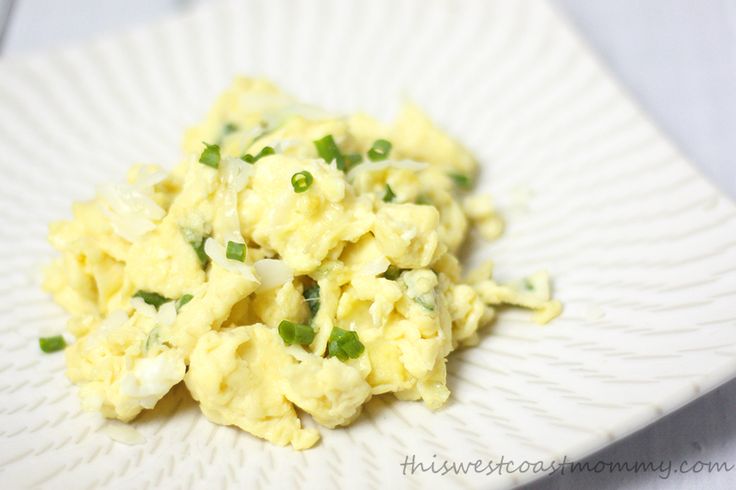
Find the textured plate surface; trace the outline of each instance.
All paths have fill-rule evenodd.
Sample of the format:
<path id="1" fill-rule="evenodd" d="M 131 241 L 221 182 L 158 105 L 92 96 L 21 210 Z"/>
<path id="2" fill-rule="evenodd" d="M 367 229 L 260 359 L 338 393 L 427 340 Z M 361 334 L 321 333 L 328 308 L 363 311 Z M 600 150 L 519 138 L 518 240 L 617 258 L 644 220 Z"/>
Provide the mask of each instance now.
<path id="1" fill-rule="evenodd" d="M 251 1 L 210 5 L 179 18 L 116 38 L 42 57 L 5 62 L 0 67 L 0 346 L 0 478 L 4 487 L 133 488 L 337 488 L 346 482 L 356 488 L 505 487 L 533 475 L 402 475 L 401 461 L 414 453 L 417 462 L 477 460 L 577 458 L 643 426 L 736 374 L 736 209 L 704 181 L 643 116 L 545 2 L 528 1 Z M 91 197 L 97 184 L 120 178 L 133 161 L 175 164 L 182 129 L 196 120 L 235 73 L 268 76 L 300 98 L 339 111 L 365 110 L 387 118 L 403 96 L 411 97 L 475 152 L 484 165 L 480 187 L 493 193 L 510 226 L 501 241 L 482 246 L 476 257 L 494 257 L 501 277 L 509 278 L 547 267 L 555 279 L 556 295 L 567 305 L 563 316 L 547 327 L 533 326 L 525 312 L 505 310 L 477 348 L 455 354 L 449 364 L 450 404 L 434 415 L 420 404 L 376 398 L 350 430 L 325 431 L 320 446 L 303 453 L 276 448 L 239 431 L 209 423 L 181 387 L 133 424 L 147 441 L 134 447 L 116 443 L 98 429 L 104 424 L 97 416 L 80 412 L 75 391 L 63 375 L 63 355 L 42 356 L 37 347 L 38 332 L 61 331 L 66 317 L 39 288 L 39 267 L 53 253 L 44 240 L 48 222 L 68 216 L 71 201 Z"/>

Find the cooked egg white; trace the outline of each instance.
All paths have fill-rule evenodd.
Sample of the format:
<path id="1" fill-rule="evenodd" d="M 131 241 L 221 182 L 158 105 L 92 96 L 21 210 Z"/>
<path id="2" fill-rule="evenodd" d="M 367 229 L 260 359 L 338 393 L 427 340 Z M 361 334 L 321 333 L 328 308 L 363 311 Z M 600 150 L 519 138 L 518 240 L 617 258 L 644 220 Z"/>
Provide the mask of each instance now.
<path id="1" fill-rule="evenodd" d="M 318 442 L 319 432 L 303 427 L 300 417 L 309 416 L 328 429 L 349 424 L 360 416 L 362 406 L 373 396 L 391 393 L 403 400 L 422 400 L 431 410 L 441 407 L 451 395 L 446 385 L 446 357 L 457 347 L 478 344 L 478 329 L 493 319 L 495 306 L 506 304 L 532 309 L 535 322 L 546 323 L 561 313 L 561 304 L 551 298 L 549 278 L 544 271 L 505 285 L 494 281 L 490 262 L 464 276 L 456 255 L 472 226 L 489 240 L 501 234 L 503 224 L 488 196 L 468 195 L 463 187 L 474 179 L 478 164 L 466 150 L 440 130 L 416 106 L 406 105 L 393 125 L 385 125 L 366 115 L 335 116 L 295 101 L 267 81 L 240 78 L 221 96 L 203 122 L 185 133 L 183 161 L 169 174 L 152 165 L 133 166 L 125 183 L 103 186 L 94 200 L 73 205 L 73 219 L 51 225 L 48 238 L 60 254 L 46 270 L 44 286 L 71 315 L 68 327 L 78 340 L 66 350 L 67 374 L 78 387 L 83 408 L 126 422 L 153 406 L 175 385 L 183 381 L 207 417 L 215 423 L 233 425 L 276 444 L 306 449 Z M 331 135 L 340 157 L 327 157 L 315 142 Z M 293 341 L 279 326 L 284 320 L 296 324 L 307 340 Z M 376 140 L 390 141 L 390 149 L 376 157 Z M 299 191 L 297 173 L 307 185 Z"/>

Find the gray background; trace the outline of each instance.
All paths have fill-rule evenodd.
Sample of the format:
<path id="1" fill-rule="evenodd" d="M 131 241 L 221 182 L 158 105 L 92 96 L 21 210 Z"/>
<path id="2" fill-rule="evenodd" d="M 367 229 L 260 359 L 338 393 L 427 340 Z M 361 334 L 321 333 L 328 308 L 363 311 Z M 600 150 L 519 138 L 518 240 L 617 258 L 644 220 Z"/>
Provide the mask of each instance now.
<path id="1" fill-rule="evenodd" d="M 736 0 L 552 0 L 570 20 L 654 121 L 706 176 L 731 197 L 736 198 Z M 4 57 L 42 51 L 157 19 L 201 0 L 0 0 L 0 55 Z M 732 381 L 671 415 L 602 451 L 588 459 L 619 462 L 645 461 L 672 461 L 676 467 L 684 460 L 736 463 L 736 381 Z M 689 474 L 674 473 L 666 480 L 653 473 L 595 474 L 588 473 L 550 477 L 528 486 L 533 489 L 552 488 L 657 488 L 732 488 L 736 483 L 736 468 L 730 472 Z"/>

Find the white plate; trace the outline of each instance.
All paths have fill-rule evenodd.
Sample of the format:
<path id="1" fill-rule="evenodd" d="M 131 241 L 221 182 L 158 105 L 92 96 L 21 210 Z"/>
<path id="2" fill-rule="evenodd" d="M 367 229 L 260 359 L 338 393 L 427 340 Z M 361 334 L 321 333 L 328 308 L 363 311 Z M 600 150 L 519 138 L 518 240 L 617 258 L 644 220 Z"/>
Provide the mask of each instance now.
<path id="1" fill-rule="evenodd" d="M 0 362 L 0 479 L 6 487 L 128 488 L 301 487 L 325 489 L 350 484 L 357 488 L 502 487 L 531 478 L 533 474 L 452 476 L 428 474 L 402 475 L 401 461 L 414 453 L 417 462 L 514 459 L 531 461 L 581 457 L 658 418 L 736 375 L 736 212 L 733 205 L 706 183 L 628 99 L 546 3 L 525 1 L 253 1 L 237 4 L 214 4 L 177 19 L 121 37 L 43 57 L 0 64 L 0 336 L 3 352 Z M 567 305 L 563 316 L 547 327 L 532 326 L 526 313 L 507 310 L 477 348 L 453 355 L 449 365 L 450 404 L 433 414 L 420 404 L 376 399 L 357 424 L 347 430 L 326 431 L 319 447 L 302 453 L 274 447 L 241 432 L 209 423 L 181 388 L 133 424 L 147 441 L 134 447 L 115 442 L 99 431 L 100 419 L 80 411 L 75 391 L 63 375 L 63 355 L 41 355 L 36 341 L 40 331 L 61 330 L 66 317 L 38 287 L 38 265 L 52 255 L 45 239 L 47 223 L 69 215 L 70 202 L 91 196 L 97 184 L 119 178 L 137 160 L 174 164 L 181 135 L 236 73 L 266 75 L 302 99 L 344 112 L 362 109 L 387 117 L 404 94 L 412 98 L 473 149 L 484 164 L 481 188 L 491 190 L 509 217 L 507 235 L 478 254 L 496 259 L 500 276 L 512 277 L 546 266 L 555 278 L 557 296 Z"/>

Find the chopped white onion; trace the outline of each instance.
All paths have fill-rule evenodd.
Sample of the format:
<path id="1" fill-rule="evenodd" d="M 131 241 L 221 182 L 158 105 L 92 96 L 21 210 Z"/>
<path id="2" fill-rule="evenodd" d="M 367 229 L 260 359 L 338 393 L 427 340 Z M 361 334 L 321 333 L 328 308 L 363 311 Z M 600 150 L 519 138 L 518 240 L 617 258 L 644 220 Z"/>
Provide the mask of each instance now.
<path id="1" fill-rule="evenodd" d="M 157 320 L 158 314 L 155 307 L 145 302 L 143 298 L 137 297 L 133 297 L 130 302 L 135 311 L 144 316 L 151 319 Z"/>
<path id="2" fill-rule="evenodd" d="M 150 220 L 140 216 L 130 215 L 121 215 L 113 212 L 103 206 L 103 212 L 108 219 L 113 230 L 117 235 L 132 243 L 136 241 L 143 236 L 155 228 L 155 224 Z"/>
<path id="3" fill-rule="evenodd" d="M 177 383 L 183 378 L 186 368 L 180 353 L 175 350 L 167 350 L 155 356 L 136 359 L 132 366 L 126 368 L 118 383 L 120 394 L 144 408 L 150 409 L 154 407 L 158 401 L 162 397 Z"/>
<path id="4" fill-rule="evenodd" d="M 318 120 L 333 117 L 332 115 L 315 107 L 304 104 L 291 104 L 289 105 L 267 111 L 263 117 L 269 130 L 272 130 L 281 126 L 284 122 L 293 117 L 298 116 L 308 120 Z"/>
<path id="5" fill-rule="evenodd" d="M 297 102 L 290 97 L 280 94 L 259 93 L 255 92 L 241 95 L 238 102 L 242 110 L 248 113 L 260 113 L 270 129 L 277 127 L 287 119 L 293 116 L 300 116 L 306 119 L 318 120 L 333 117 L 330 113 L 318 108 L 305 104 Z"/>
<path id="6" fill-rule="evenodd" d="M 108 316 L 100 323 L 99 331 L 104 332 L 108 332 L 120 328 L 124 323 L 128 321 L 129 317 L 127 313 L 123 310 L 115 310 L 108 314 Z"/>
<path id="7" fill-rule="evenodd" d="M 238 158 L 227 157 L 223 159 L 221 163 L 222 176 L 225 183 L 229 188 L 237 193 L 241 191 L 247 184 L 250 177 L 253 172 L 253 165 L 251 165 Z"/>
<path id="8" fill-rule="evenodd" d="M 237 158 L 226 158 L 221 163 L 222 178 L 225 184 L 223 204 L 222 219 L 225 240 L 244 243 L 240 228 L 240 221 L 238 207 L 238 195 L 241 190 L 245 188 L 253 172 L 253 166 Z"/>
<path id="9" fill-rule="evenodd" d="M 144 177 L 142 182 L 138 182 L 134 185 L 128 184 L 111 184 L 100 186 L 99 195 L 103 202 L 102 207 L 104 213 L 109 220 L 114 232 L 130 242 L 134 242 L 156 227 L 154 222 L 162 219 L 166 213 L 151 197 L 153 191 L 152 187 L 160 177 L 156 172 Z"/>
<path id="10" fill-rule="evenodd" d="M 288 149 L 298 145 L 302 143 L 302 141 L 298 139 L 283 139 L 285 140 L 280 140 L 272 142 L 272 146 L 276 153 L 282 153 Z"/>
<path id="11" fill-rule="evenodd" d="M 258 278 L 253 274 L 253 267 L 243 262 L 226 258 L 225 248 L 213 238 L 209 238 L 205 241 L 204 250 L 208 257 L 219 266 L 229 271 L 241 274 L 250 280 L 258 282 Z"/>
<path id="12" fill-rule="evenodd" d="M 121 215 L 134 214 L 142 215 L 150 219 L 160 219 L 164 217 L 165 212 L 146 192 L 141 189 L 128 184 L 109 184 L 101 186 L 100 190 L 100 194 L 106 201 L 112 211 Z"/>
<path id="13" fill-rule="evenodd" d="M 108 314 L 108 316 L 101 321 L 99 328 L 93 331 L 86 337 L 87 341 L 84 347 L 85 350 L 94 349 L 106 342 L 110 335 L 115 331 L 122 327 L 129 319 L 128 314 L 123 310 L 114 310 Z"/>
<path id="14" fill-rule="evenodd" d="M 136 187 L 145 189 L 146 188 L 152 187 L 166 179 L 166 173 L 160 170 L 154 170 L 152 171 L 147 171 L 145 174 L 141 171 L 133 185 Z"/>
<path id="15" fill-rule="evenodd" d="M 357 165 L 347 173 L 347 180 L 353 180 L 358 176 L 364 173 L 378 171 L 390 168 L 403 169 L 417 171 L 423 170 L 429 167 L 429 164 L 412 160 L 405 159 L 403 160 L 387 160 L 376 162 L 368 162 Z"/>
<path id="16" fill-rule="evenodd" d="M 144 436 L 132 426 L 118 421 L 109 421 L 99 430 L 113 440 L 119 442 L 129 445 L 136 445 L 144 443 L 146 440 Z"/>
<path id="17" fill-rule="evenodd" d="M 406 228 L 401 234 L 401 239 L 407 242 L 409 242 L 417 236 L 417 230 L 413 227 L 409 225 L 408 224 Z"/>
<path id="18" fill-rule="evenodd" d="M 261 283 L 258 291 L 265 291 L 282 285 L 292 280 L 293 276 L 293 272 L 284 261 L 276 259 L 262 259 L 254 263 L 255 269 L 260 279 Z"/>
<path id="19" fill-rule="evenodd" d="M 375 276 L 379 274 L 384 273 L 390 265 L 389 261 L 384 255 L 375 260 L 370 262 L 366 263 L 361 270 L 361 273 L 367 275 L 371 276 Z"/>
<path id="20" fill-rule="evenodd" d="M 176 321 L 177 313 L 175 301 L 169 301 L 160 306 L 157 313 L 157 320 L 158 324 L 167 327 L 172 325 Z"/>

